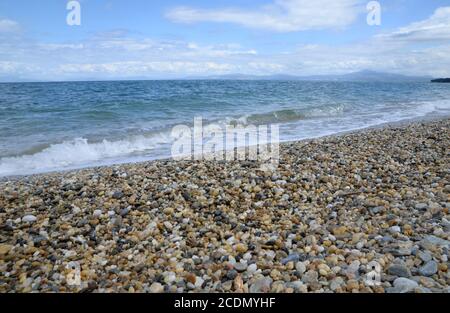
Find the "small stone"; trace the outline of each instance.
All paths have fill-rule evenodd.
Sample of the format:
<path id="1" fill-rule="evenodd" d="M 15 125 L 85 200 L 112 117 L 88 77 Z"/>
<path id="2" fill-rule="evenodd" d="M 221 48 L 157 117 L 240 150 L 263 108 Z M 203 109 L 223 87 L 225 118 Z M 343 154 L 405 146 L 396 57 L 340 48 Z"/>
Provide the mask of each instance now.
<path id="1" fill-rule="evenodd" d="M 427 235 L 421 242 L 420 240 L 420 244 L 424 249 L 429 250 L 436 250 L 436 248 L 445 247 L 450 250 L 450 241 L 437 237 L 433 235 Z"/>
<path id="2" fill-rule="evenodd" d="M 284 266 L 285 265 L 290 262 L 297 262 L 300 258 L 299 254 L 292 254 L 287 257 L 282 259 L 281 262 Z"/>
<path id="3" fill-rule="evenodd" d="M 385 249 L 386 252 L 390 252 L 391 253 L 395 256 L 408 256 L 412 254 L 412 250 L 413 246 L 412 242 L 408 241 L 404 242 L 397 242 L 392 244 Z"/>
<path id="4" fill-rule="evenodd" d="M 373 207 L 369 208 L 370 213 L 374 215 L 379 213 L 383 211 L 384 209 L 384 207 L 382 206 L 376 206 L 378 207 Z"/>
<path id="5" fill-rule="evenodd" d="M 150 286 L 150 289 L 149 289 L 151 293 L 160 293 L 164 292 L 164 288 L 161 283 L 156 282 L 154 283 Z"/>
<path id="6" fill-rule="evenodd" d="M 417 255 L 423 262 L 428 262 L 432 260 L 432 254 L 431 256 L 430 252 L 426 251 L 419 251 Z"/>
<path id="7" fill-rule="evenodd" d="M 98 210 L 94 210 L 93 215 L 95 217 L 100 217 L 102 214 L 102 210 L 96 209 Z"/>
<path id="8" fill-rule="evenodd" d="M 270 277 L 266 277 L 257 280 L 251 285 L 249 289 L 250 293 L 268 293 L 271 289 L 272 281 L 273 281 Z"/>
<path id="9" fill-rule="evenodd" d="M 8 254 L 8 253 L 12 248 L 14 246 L 6 244 L 1 244 L 0 247 L 0 255 L 4 255 Z"/>
<path id="10" fill-rule="evenodd" d="M 301 275 L 306 272 L 306 267 L 304 263 L 302 262 L 297 262 L 295 267 L 297 272 Z"/>
<path id="11" fill-rule="evenodd" d="M 26 215 L 22 218 L 22 222 L 26 222 L 31 223 L 35 222 L 38 219 L 33 215 Z"/>
<path id="12" fill-rule="evenodd" d="M 418 203 L 415 205 L 415 209 L 420 210 L 426 210 L 428 207 L 429 206 L 425 203 Z"/>
<path id="13" fill-rule="evenodd" d="M 337 236 L 341 236 L 346 234 L 347 230 L 347 227 L 345 226 L 339 226 L 341 227 L 337 227 L 333 229 L 333 235 Z"/>
<path id="14" fill-rule="evenodd" d="M 123 192 L 119 191 L 115 192 L 114 192 L 112 196 L 112 198 L 116 199 L 120 199 L 124 196 Z"/>
<path id="15" fill-rule="evenodd" d="M 130 212 L 130 208 L 129 207 L 122 209 L 120 212 L 120 216 L 125 217 Z"/>
<path id="16" fill-rule="evenodd" d="M 344 282 L 343 278 L 339 277 L 337 277 L 333 279 L 330 284 L 330 288 L 332 291 L 336 291 L 339 287 L 340 289 Z"/>
<path id="17" fill-rule="evenodd" d="M 246 245 L 242 244 L 237 244 L 235 248 L 238 253 L 245 253 L 248 249 Z"/>
<path id="18" fill-rule="evenodd" d="M 359 290 L 359 284 L 357 280 L 351 279 L 347 281 L 347 283 L 346 287 L 347 291 L 358 290 Z"/>
<path id="19" fill-rule="evenodd" d="M 243 263 L 239 262 L 238 262 L 234 265 L 234 269 L 238 271 L 239 272 L 243 272 L 247 270 L 247 265 Z"/>
<path id="20" fill-rule="evenodd" d="M 350 279 L 354 279 L 358 277 L 359 275 L 359 271 L 361 263 L 359 260 L 354 260 L 345 270 L 345 275 Z"/>
<path id="21" fill-rule="evenodd" d="M 163 224 L 166 229 L 171 230 L 173 229 L 173 225 L 168 221 L 165 221 Z"/>
<path id="22" fill-rule="evenodd" d="M 170 272 L 166 274 L 164 278 L 164 282 L 169 285 L 169 284 L 173 283 L 176 279 L 176 277 L 175 273 L 171 272 Z"/>
<path id="23" fill-rule="evenodd" d="M 189 283 L 195 284 L 196 280 L 196 276 L 194 274 L 190 273 L 185 276 L 186 281 L 191 282 Z"/>
<path id="24" fill-rule="evenodd" d="M 414 281 L 407 278 L 405 278 L 401 277 L 403 278 L 398 278 L 394 281 L 393 286 L 394 284 L 394 288 L 393 292 L 400 293 L 407 293 L 412 291 L 416 288 L 419 287 L 418 283 Z"/>
<path id="25" fill-rule="evenodd" d="M 204 281 L 205 280 L 200 277 L 196 277 L 195 287 L 197 288 L 201 288 L 204 282 Z"/>
<path id="26" fill-rule="evenodd" d="M 174 211 L 174 209 L 170 207 L 166 208 L 163 210 L 163 212 L 164 214 L 169 215 L 173 215 Z"/>
<path id="27" fill-rule="evenodd" d="M 302 281 L 307 284 L 317 284 L 318 282 L 318 276 L 319 276 L 317 272 L 313 270 L 310 270 L 304 274 L 302 278 Z"/>
<path id="28" fill-rule="evenodd" d="M 400 264 L 394 264 L 390 266 L 387 271 L 389 275 L 400 277 L 410 277 L 411 275 L 409 268 L 404 265 Z"/>
<path id="29" fill-rule="evenodd" d="M 256 264 L 252 264 L 247 267 L 247 272 L 250 274 L 252 274 L 256 272 L 257 270 L 257 266 Z"/>
<path id="30" fill-rule="evenodd" d="M 393 226 L 389 228 L 389 231 L 394 234 L 399 233 L 401 232 L 401 228 L 398 226 Z"/>
<path id="31" fill-rule="evenodd" d="M 423 276 L 431 276 L 437 273 L 438 269 L 438 263 L 432 260 L 428 262 L 423 266 L 419 269 L 419 273 Z"/>
<path id="32" fill-rule="evenodd" d="M 251 252 L 248 252 L 243 255 L 243 259 L 249 261 L 247 260 L 251 260 L 252 256 Z"/>
<path id="33" fill-rule="evenodd" d="M 223 283 L 222 284 L 222 289 L 225 291 L 230 291 L 233 285 L 233 280 L 229 280 Z"/>
<path id="34" fill-rule="evenodd" d="M 226 275 L 227 279 L 232 280 L 233 280 L 237 277 L 238 273 L 236 270 L 232 269 L 233 270 L 229 270 Z"/>

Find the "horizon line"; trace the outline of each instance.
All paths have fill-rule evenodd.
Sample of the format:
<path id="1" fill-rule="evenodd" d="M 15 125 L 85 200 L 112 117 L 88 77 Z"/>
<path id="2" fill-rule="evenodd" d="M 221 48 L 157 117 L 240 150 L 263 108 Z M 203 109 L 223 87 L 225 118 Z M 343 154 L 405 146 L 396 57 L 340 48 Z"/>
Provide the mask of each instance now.
<path id="1" fill-rule="evenodd" d="M 0 80 L 0 83 L 54 83 L 77 82 L 109 82 L 132 81 L 164 81 L 187 80 L 221 80 L 220 77 L 224 78 L 223 80 L 239 80 L 246 81 L 244 80 L 253 81 L 257 80 L 276 81 L 291 81 L 296 78 L 308 81 L 308 78 L 316 77 L 318 78 L 322 77 L 325 79 L 309 79 L 309 81 L 334 81 L 325 77 L 336 77 L 362 73 L 368 73 L 386 75 L 393 75 L 402 76 L 405 78 L 412 78 L 433 79 L 446 78 L 444 77 L 437 77 L 429 75 L 413 75 L 388 72 L 381 72 L 370 70 L 362 70 L 340 74 L 326 74 L 304 75 L 300 75 L 284 73 L 268 74 L 244 74 L 240 73 L 218 74 L 213 74 L 202 76 L 190 76 L 167 78 L 148 77 L 136 78 L 125 78 L 127 77 L 119 78 L 120 77 L 110 79 L 106 78 L 86 78 L 62 80 L 40 80 L 34 79 L 12 80 Z M 241 76 L 254 77 L 254 79 L 236 78 L 226 78 L 228 76 Z M 282 79 L 270 78 L 277 76 L 289 76 L 293 79 Z M 358 80 L 350 80 L 354 82 Z"/>

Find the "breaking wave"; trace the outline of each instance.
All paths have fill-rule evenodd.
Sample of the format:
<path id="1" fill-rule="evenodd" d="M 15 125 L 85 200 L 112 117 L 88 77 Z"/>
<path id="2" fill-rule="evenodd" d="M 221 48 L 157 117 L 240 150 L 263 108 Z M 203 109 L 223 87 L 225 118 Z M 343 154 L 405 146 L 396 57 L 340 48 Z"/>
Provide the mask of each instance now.
<path id="1" fill-rule="evenodd" d="M 85 138 L 77 138 L 73 140 L 51 145 L 44 149 L 33 154 L 13 157 L 5 157 L 0 159 L 0 176 L 30 174 L 68 168 L 73 168 L 80 167 L 84 165 L 91 165 L 101 161 L 103 164 L 108 160 L 112 161 L 132 155 L 141 154 L 151 151 L 170 141 L 169 134 L 160 134 L 148 137 L 144 136 L 114 141 L 104 140 L 100 142 L 90 142 Z"/>
<path id="2" fill-rule="evenodd" d="M 234 118 L 228 119 L 228 122 L 232 124 L 244 125 L 251 124 L 255 124 L 286 123 L 315 118 L 333 117 L 341 115 L 344 113 L 344 107 L 342 104 L 337 106 L 326 106 L 318 107 L 307 109 L 288 109 L 278 110 L 270 112 L 258 114 L 251 114 L 238 118 Z"/>

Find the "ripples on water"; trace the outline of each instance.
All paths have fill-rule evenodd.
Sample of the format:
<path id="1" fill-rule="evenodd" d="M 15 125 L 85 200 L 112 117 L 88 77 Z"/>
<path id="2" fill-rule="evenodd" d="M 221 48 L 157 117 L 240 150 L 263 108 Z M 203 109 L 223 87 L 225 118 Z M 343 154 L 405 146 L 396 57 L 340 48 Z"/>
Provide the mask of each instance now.
<path id="1" fill-rule="evenodd" d="M 241 124 L 264 124 L 279 123 L 281 141 L 311 138 L 401 120 L 424 117 L 430 114 L 448 114 L 450 109 L 450 90 L 446 84 L 415 83 L 273 81 L 125 81 L 117 82 L 16 83 L 0 84 L 0 176 L 33 173 L 61 169 L 165 157 L 169 156 L 171 139 L 170 130 L 175 125 L 181 124 L 192 125 L 194 117 L 201 116 L 205 121 Z"/>

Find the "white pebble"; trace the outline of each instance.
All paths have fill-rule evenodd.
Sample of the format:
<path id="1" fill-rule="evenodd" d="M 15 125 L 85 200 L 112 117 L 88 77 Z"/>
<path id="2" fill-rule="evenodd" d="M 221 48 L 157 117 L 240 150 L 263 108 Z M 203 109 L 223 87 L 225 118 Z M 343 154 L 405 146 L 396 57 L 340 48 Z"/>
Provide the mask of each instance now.
<path id="1" fill-rule="evenodd" d="M 251 252 L 248 252 L 244 254 L 243 257 L 244 260 L 250 260 L 252 257 Z"/>
<path id="2" fill-rule="evenodd" d="M 399 233 L 401 232 L 401 228 L 398 226 L 391 226 L 393 227 L 389 227 L 391 228 L 389 229 L 391 233 Z"/>
<path id="3" fill-rule="evenodd" d="M 247 271 L 250 274 L 254 274 L 252 273 L 256 272 L 257 268 L 257 265 L 256 264 L 252 264 L 248 266 Z"/>
<path id="4" fill-rule="evenodd" d="M 203 285 L 204 281 L 201 277 L 196 277 L 195 287 L 198 288 L 199 288 Z"/>
<path id="5" fill-rule="evenodd" d="M 306 271 L 306 267 L 304 263 L 302 262 L 297 262 L 295 268 L 296 266 L 296 270 L 301 274 L 302 274 Z"/>
<path id="6" fill-rule="evenodd" d="M 26 215 L 22 218 L 22 222 L 27 222 L 32 223 L 36 221 L 38 219 L 33 215 Z"/>

